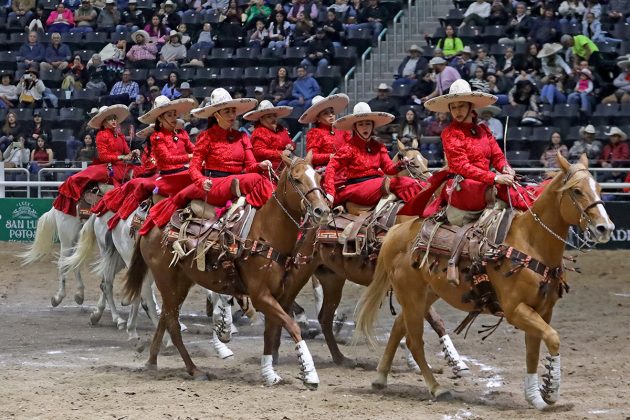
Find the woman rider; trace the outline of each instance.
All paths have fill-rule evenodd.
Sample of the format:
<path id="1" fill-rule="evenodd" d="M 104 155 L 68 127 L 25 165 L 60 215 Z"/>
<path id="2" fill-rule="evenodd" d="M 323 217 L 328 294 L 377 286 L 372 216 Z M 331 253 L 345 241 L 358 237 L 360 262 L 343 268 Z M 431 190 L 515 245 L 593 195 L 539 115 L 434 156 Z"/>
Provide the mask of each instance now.
<path id="1" fill-rule="evenodd" d="M 282 162 L 281 153 L 289 154 L 296 149 L 289 136 L 287 129 L 278 123 L 278 119 L 285 117 L 291 114 L 293 108 L 286 106 L 274 106 L 269 100 L 263 100 L 256 110 L 246 113 L 243 118 L 249 121 L 255 122 L 255 128 L 252 133 L 251 139 L 252 149 L 255 158 L 260 161 L 267 160 L 271 161 L 274 172 L 278 170 Z"/>

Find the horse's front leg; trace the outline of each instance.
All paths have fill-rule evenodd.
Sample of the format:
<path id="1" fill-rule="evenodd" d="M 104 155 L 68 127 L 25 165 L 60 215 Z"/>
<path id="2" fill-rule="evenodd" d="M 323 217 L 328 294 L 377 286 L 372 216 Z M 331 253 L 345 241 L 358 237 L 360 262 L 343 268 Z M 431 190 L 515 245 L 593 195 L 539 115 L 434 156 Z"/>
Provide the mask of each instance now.
<path id="1" fill-rule="evenodd" d="M 520 303 L 508 317 L 506 313 L 507 321 L 525 332 L 527 373 L 525 381 L 525 397 L 530 404 L 539 409 L 543 409 L 549 405 L 556 403 L 559 397 L 561 378 L 561 362 L 559 353 L 560 341 L 558 333 L 547 323 L 551 318 L 551 310 L 544 318 L 528 305 Z M 544 361 L 545 373 L 542 377 L 542 384 L 539 388 L 537 371 L 541 339 L 543 340 L 550 354 Z"/>
<path id="2" fill-rule="evenodd" d="M 101 284 L 103 292 L 104 293 L 111 312 L 112 320 L 117 326 L 118 329 L 121 330 L 125 328 L 126 322 L 119 314 L 116 306 L 113 294 L 113 278 L 104 278 Z"/>
<path id="3" fill-rule="evenodd" d="M 74 294 L 74 298 L 75 302 L 79 305 L 82 305 L 84 301 L 84 289 L 85 287 L 82 278 L 81 273 L 79 269 L 78 269 L 74 271 L 75 277 L 75 278 L 77 289 L 76 293 Z"/>

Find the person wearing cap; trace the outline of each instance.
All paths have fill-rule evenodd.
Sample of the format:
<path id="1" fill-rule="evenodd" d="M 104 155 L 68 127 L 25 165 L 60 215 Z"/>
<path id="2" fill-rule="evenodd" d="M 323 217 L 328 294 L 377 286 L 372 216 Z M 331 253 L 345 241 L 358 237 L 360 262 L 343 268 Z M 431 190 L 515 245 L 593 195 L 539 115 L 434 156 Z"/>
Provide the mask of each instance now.
<path id="1" fill-rule="evenodd" d="M 336 116 L 346 108 L 349 102 L 348 96 L 344 94 L 334 94 L 327 97 L 317 96 L 313 99 L 313 103 L 300 117 L 298 121 L 302 124 L 314 124 L 312 128 L 306 132 L 306 150 L 312 152 L 312 164 L 317 169 L 324 168 L 329 162 L 332 156 L 343 148 L 350 139 L 352 135 L 351 131 L 335 129 L 333 127 Z"/>
<path id="2" fill-rule="evenodd" d="M 208 118 L 208 128 L 198 135 L 189 171 L 192 184 L 188 186 L 173 196 L 158 203 L 152 208 L 139 234 L 143 235 L 149 232 L 154 226 L 161 227 L 165 225 L 177 209 L 182 208 L 190 201 L 196 199 L 204 200 L 214 206 L 225 206 L 227 202 L 238 197 L 238 205 L 244 201 L 257 208 L 261 208 L 273 192 L 273 185 L 267 177 L 263 176 L 271 167 L 271 161 L 257 162 L 253 155 L 251 143 L 247 135 L 233 128 L 237 117 L 253 109 L 257 105 L 256 100 L 249 98 L 233 99 L 225 89 L 217 88 L 211 94 L 209 102 L 202 108 L 191 110 L 192 115 L 200 119 Z"/>
<path id="3" fill-rule="evenodd" d="M 307 48 L 306 57 L 302 60 L 301 65 L 306 66 L 316 66 L 318 71 L 325 69 L 331 62 L 334 57 L 334 47 L 332 42 L 328 37 L 325 30 L 321 27 L 317 28 L 315 38 L 309 43 Z"/>
<path id="4" fill-rule="evenodd" d="M 422 103 L 428 100 L 449 92 L 450 87 L 456 80 L 460 79 L 460 75 L 458 71 L 452 67 L 448 66 L 446 60 L 440 57 L 433 57 L 429 62 L 429 66 L 434 70 L 436 77 L 435 75 L 436 88 L 431 94 L 421 99 Z"/>
<path id="5" fill-rule="evenodd" d="M 113 32 L 118 24 L 120 23 L 120 13 L 116 7 L 116 0 L 105 0 L 105 6 L 100 12 L 97 19 L 97 29 L 100 31 Z"/>
<path id="6" fill-rule="evenodd" d="M 55 208 L 67 214 L 76 216 L 76 207 L 81 195 L 89 185 L 99 183 L 107 183 L 117 185 L 123 182 L 129 177 L 132 167 L 129 163 L 133 157 L 141 155 L 138 149 L 131 152 L 125 137 L 120 131 L 119 125 L 130 115 L 128 109 L 125 105 L 102 106 L 96 115 L 89 120 L 88 127 L 99 130 L 96 137 L 97 158 L 92 165 L 68 178 L 59 188 L 59 195 L 52 204 Z"/>
<path id="7" fill-rule="evenodd" d="M 446 25 L 444 30 L 445 34 L 444 38 L 440 38 L 436 44 L 436 47 L 441 49 L 445 58 L 449 59 L 457 54 L 465 48 L 461 39 L 457 37 L 453 25 Z"/>
<path id="8" fill-rule="evenodd" d="M 602 103 L 623 103 L 630 102 L 630 58 L 625 58 L 617 62 L 617 64 L 622 70 L 614 80 L 613 85 L 615 86 L 616 90 L 611 94 L 602 99 Z"/>
<path id="9" fill-rule="evenodd" d="M 353 131 L 352 137 L 339 152 L 333 155 L 326 169 L 322 185 L 327 193 L 327 197 L 335 206 L 350 202 L 363 206 L 375 206 L 382 197 L 384 190 L 392 193 L 402 200 L 407 201 L 421 190 L 421 184 L 412 178 L 396 176 L 407 162 L 405 157 L 396 163 L 392 161 L 384 144 L 375 139 L 374 134 L 377 128 L 388 124 L 395 119 L 394 115 L 382 112 L 373 112 L 368 104 L 364 102 L 360 102 L 355 105 L 352 114 L 339 118 L 334 122 L 333 128 Z M 337 181 L 341 172 L 346 178 L 340 186 Z M 386 179 L 385 175 L 394 176 Z"/>
<path id="10" fill-rule="evenodd" d="M 281 154 L 290 156 L 295 149 L 295 145 L 289 136 L 287 129 L 279 124 L 278 120 L 291 114 L 293 108 L 285 106 L 274 106 L 269 100 L 264 100 L 259 103 L 258 108 L 245 114 L 243 118 L 248 121 L 253 121 L 255 127 L 251 136 L 252 151 L 255 158 L 259 161 L 267 160 L 271 162 L 273 170 L 277 171 L 282 163 Z"/>
<path id="11" fill-rule="evenodd" d="M 33 68 L 29 68 L 22 76 L 16 87 L 16 93 L 18 97 L 18 105 L 23 108 L 32 107 L 41 108 L 43 103 L 43 96 L 46 88 L 42 80 L 39 79 L 39 72 Z"/>
<path id="12" fill-rule="evenodd" d="M 462 78 L 467 79 L 473 74 L 472 70 L 475 64 L 472 58 L 472 51 L 470 47 L 466 46 L 452 59 L 450 61 L 448 65 L 453 68 L 459 73 Z"/>
<path id="13" fill-rule="evenodd" d="M 59 2 L 55 9 L 51 12 L 46 21 L 47 31 L 50 33 L 63 33 L 67 32 L 74 27 L 75 23 L 73 14 L 72 10 L 65 8 L 63 2 Z"/>
<path id="14" fill-rule="evenodd" d="M 561 45 L 556 43 L 552 44 L 546 43 L 536 56 L 541 59 L 542 68 L 544 75 L 541 80 L 542 87 L 541 92 L 541 98 L 551 105 L 558 103 L 566 103 L 567 98 L 564 92 L 564 86 L 567 80 L 567 76 L 572 75 L 573 71 L 564 60 L 559 53 L 562 49 Z"/>
<path id="15" fill-rule="evenodd" d="M 582 69 L 579 73 L 579 79 L 575 86 L 574 91 L 568 95 L 567 99 L 569 104 L 580 104 L 580 111 L 590 116 L 591 111 L 591 99 L 594 86 L 592 79 L 592 72 L 588 69 Z"/>
<path id="16" fill-rule="evenodd" d="M 124 31 L 131 32 L 135 32 L 145 27 L 146 23 L 146 17 L 143 11 L 137 7 L 137 0 L 129 0 L 126 8 L 124 8 L 121 14 L 121 19 L 119 24 L 117 27 L 117 32 Z M 150 40 L 147 36 L 146 41 Z M 131 39 L 134 39 L 133 35 Z"/>
<path id="17" fill-rule="evenodd" d="M 182 20 L 181 16 L 176 12 L 177 4 L 171 0 L 167 0 L 167 1 L 163 3 L 162 8 L 158 13 L 161 18 L 161 22 L 166 28 L 174 29 L 178 27 Z"/>
<path id="18" fill-rule="evenodd" d="M 417 74 L 423 70 L 428 66 L 428 62 L 425 58 L 421 56 L 421 51 L 417 44 L 413 44 L 409 49 L 409 55 L 403 59 L 398 68 L 398 73 L 394 76 L 396 80 L 392 83 L 392 87 L 405 84 L 415 84 L 417 80 Z"/>
<path id="19" fill-rule="evenodd" d="M 425 209 L 422 205 L 418 210 L 426 217 L 433 214 L 447 204 L 461 210 L 472 212 L 482 211 L 486 206 L 486 191 L 496 185 L 498 197 L 506 202 L 510 201 L 515 208 L 525 210 L 533 201 L 533 197 L 523 188 L 515 184 L 514 171 L 508 164 L 504 155 L 488 126 L 478 123 L 476 109 L 487 107 L 495 103 L 497 98 L 491 94 L 471 91 L 470 84 L 461 78 L 453 84 L 449 93 L 430 100 L 425 103 L 425 108 L 434 112 L 447 112 L 451 114 L 452 121 L 441 134 L 444 152 L 448 165 L 446 172 L 449 176 L 441 182 L 430 184 L 436 190 L 445 181 L 447 186 L 442 189 L 439 197 Z M 497 172 L 493 172 L 493 167 Z"/>
<path id="20" fill-rule="evenodd" d="M 490 130 L 492 134 L 497 141 L 503 141 L 503 125 L 501 121 L 495 117 L 501 114 L 501 108 L 494 105 L 490 105 L 485 107 L 481 108 L 477 111 L 480 118 L 480 124 L 485 124 Z"/>
<path id="21" fill-rule="evenodd" d="M 179 88 L 180 95 L 180 99 L 187 99 L 192 100 L 194 104 L 194 108 L 198 108 L 199 104 L 198 100 L 193 96 L 192 90 L 190 84 L 187 82 L 182 82 Z M 191 119 L 191 115 L 190 112 L 187 112 L 182 115 L 181 119 L 188 123 Z M 190 133 L 190 134 L 192 138 L 192 133 Z"/>
<path id="22" fill-rule="evenodd" d="M 377 96 L 371 99 L 367 102 L 371 109 L 377 112 L 384 112 L 392 114 L 396 117 L 398 116 L 398 111 L 397 104 L 389 98 L 389 93 L 391 89 L 386 83 L 380 83 L 377 88 Z"/>
<path id="23" fill-rule="evenodd" d="M 157 68 L 178 68 L 178 61 L 185 59 L 187 54 L 185 46 L 181 42 L 181 34 L 176 31 L 171 31 L 169 35 L 169 41 L 160 49 L 160 59 L 157 64 Z"/>
<path id="24" fill-rule="evenodd" d="M 604 168 L 627 167 L 630 163 L 630 147 L 627 141 L 627 135 L 624 131 L 614 125 L 609 132 L 603 133 L 607 136 L 609 136 L 609 143 L 605 145 L 599 158 L 599 163 L 603 169 Z M 606 172 L 599 182 L 621 182 L 624 177 L 622 172 Z"/>
<path id="25" fill-rule="evenodd" d="M 593 125 L 590 124 L 580 128 L 579 132 L 580 136 L 580 140 L 575 141 L 569 150 L 569 158 L 573 161 L 577 161 L 582 154 L 586 154 L 589 160 L 589 166 L 595 165 L 600 156 L 603 147 L 601 142 L 595 139 L 597 132 Z"/>
<path id="26" fill-rule="evenodd" d="M 97 20 L 98 15 L 96 10 L 93 6 L 90 0 L 82 0 L 80 5 L 74 12 L 74 17 L 76 25 L 72 32 L 93 32 L 96 26 Z"/>
<path id="27" fill-rule="evenodd" d="M 150 42 L 151 38 L 147 32 L 143 30 L 138 30 L 133 33 L 131 38 L 135 43 L 129 50 L 126 55 L 126 56 L 131 62 L 148 61 L 152 62 L 156 60 L 158 51 L 156 43 Z"/>

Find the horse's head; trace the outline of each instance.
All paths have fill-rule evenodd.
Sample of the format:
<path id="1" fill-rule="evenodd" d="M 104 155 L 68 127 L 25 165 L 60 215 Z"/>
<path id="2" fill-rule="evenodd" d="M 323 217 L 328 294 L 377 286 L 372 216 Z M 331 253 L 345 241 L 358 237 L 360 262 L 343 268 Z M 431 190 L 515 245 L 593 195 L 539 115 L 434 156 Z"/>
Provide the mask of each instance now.
<path id="1" fill-rule="evenodd" d="M 409 161 L 406 167 L 412 177 L 422 180 L 426 180 L 429 174 L 428 167 L 428 160 L 422 156 L 419 150 L 417 140 L 413 140 L 411 147 L 406 147 L 399 139 L 397 142 L 398 148 L 398 152 L 395 158 L 400 159 L 406 157 Z"/>
<path id="2" fill-rule="evenodd" d="M 561 170 L 562 181 L 560 203 L 560 212 L 563 219 L 567 224 L 579 226 L 584 231 L 588 231 L 591 235 L 592 239 L 599 243 L 604 243 L 608 242 L 615 227 L 607 214 L 600 196 L 601 187 L 595 180 L 588 169 L 588 160 L 584 153 L 576 164 L 570 164 L 559 152 L 557 156 Z"/>
<path id="3" fill-rule="evenodd" d="M 320 185 L 321 176 L 315 171 L 311 164 L 312 158 L 312 154 L 310 151 L 304 159 L 296 157 L 292 159 L 284 155 L 281 156 L 287 168 L 284 172 L 278 185 L 278 189 L 283 188 L 282 192 L 285 203 L 288 209 L 295 214 L 309 217 L 315 224 L 323 224 L 328 222 L 330 214 L 330 209 L 327 203 L 326 196 Z"/>

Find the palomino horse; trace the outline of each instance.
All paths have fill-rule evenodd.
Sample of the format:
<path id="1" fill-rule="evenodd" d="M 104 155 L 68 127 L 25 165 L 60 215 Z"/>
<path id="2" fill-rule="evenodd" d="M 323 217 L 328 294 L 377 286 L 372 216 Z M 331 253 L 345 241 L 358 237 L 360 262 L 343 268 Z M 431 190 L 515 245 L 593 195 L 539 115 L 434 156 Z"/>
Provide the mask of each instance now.
<path id="1" fill-rule="evenodd" d="M 600 197 L 600 188 L 587 169 L 588 161 L 584 154 L 578 163 L 572 165 L 558 153 L 561 171 L 551 180 L 530 210 L 517 215 L 514 219 L 505 241 L 487 264 L 487 273 L 507 321 L 525 333 L 527 374 L 525 380 L 525 394 L 527 402 L 540 410 L 558 401 L 560 386 L 560 342 L 558 333 L 550 326 L 553 308 L 566 286 L 563 267 L 563 254 L 570 225 L 576 225 L 588 232 L 596 242 L 605 243 L 610 239 L 614 226 L 607 214 Z M 439 385 L 427 365 L 424 353 L 422 317 L 427 311 L 431 302 L 427 295 L 430 289 L 455 308 L 469 312 L 475 310 L 474 305 L 463 303 L 462 296 L 469 290 L 469 285 L 462 283 L 455 287 L 446 281 L 447 257 L 440 257 L 438 268 L 433 270 L 425 266 L 418 269 L 410 246 L 420 229 L 423 220 L 415 219 L 397 226 L 388 233 L 379 256 L 374 280 L 362 297 L 357 329 L 373 340 L 373 326 L 380 302 L 388 289 L 392 286 L 402 307 L 401 313 L 396 319 L 384 354 L 377 369 L 378 377 L 373 386 L 384 387 L 397 343 L 406 334 L 408 346 L 420 367 L 425 382 L 434 397 L 449 396 L 451 392 Z M 550 354 L 544 362 L 545 372 L 544 379 L 539 390 L 537 370 L 542 339 Z"/>
<path id="2" fill-rule="evenodd" d="M 297 261 L 292 254 L 299 232 L 305 227 L 298 222 L 304 218 L 313 223 L 320 224 L 328 221 L 330 211 L 324 193 L 320 187 L 319 176 L 311 166 L 311 153 L 304 159 L 282 157 L 288 167 L 281 173 L 276 191 L 263 207 L 255 215 L 248 237 L 240 244 L 250 250 L 246 259 L 240 258 L 235 261 L 237 272 L 255 308 L 265 315 L 265 345 L 261 363 L 263 376 L 268 386 L 282 381 L 272 367 L 272 353 L 273 343 L 269 343 L 269 331 L 279 324 L 284 327 L 295 341 L 303 383 L 310 388 L 317 388 L 319 380 L 311 355 L 301 336 L 299 325 L 284 311 L 293 303 L 284 299 L 285 279 L 288 268 Z M 193 256 L 183 257 L 173 268 L 169 267 L 170 258 L 167 249 L 162 246 L 162 230 L 155 228 L 147 235 L 140 238 L 133 256 L 125 287 L 126 293 L 132 299 L 138 295 L 146 272 L 150 268 L 163 300 L 163 310 L 150 349 L 148 368 L 155 368 L 161 339 L 167 328 L 185 364 L 187 372 L 196 378 L 206 378 L 207 374 L 198 369 L 191 359 L 182 341 L 179 326 L 179 307 L 184 301 L 191 286 L 196 284 L 222 294 L 239 295 L 243 292 L 222 266 L 210 272 L 199 271 L 193 264 Z M 282 257 L 273 258 L 274 254 Z"/>
<path id="3" fill-rule="evenodd" d="M 58 306 L 62 301 L 66 295 L 66 279 L 69 272 L 61 264 L 62 259 L 71 255 L 73 247 L 77 241 L 79 232 L 82 224 L 78 217 L 68 215 L 54 208 L 53 208 L 40 217 L 38 221 L 35 239 L 28 247 L 26 251 L 18 256 L 23 260 L 23 265 L 32 264 L 41 261 L 52 253 L 55 240 L 58 238 L 60 242 L 60 255 L 58 265 L 59 286 L 57 292 L 51 299 L 51 303 L 53 307 Z M 80 305 L 84 302 L 84 286 L 79 269 L 74 270 L 77 286 L 77 291 L 74 296 L 75 302 Z"/>
<path id="4" fill-rule="evenodd" d="M 291 278 L 296 282 L 295 287 L 300 288 L 312 274 L 320 281 L 323 291 L 323 305 L 318 317 L 327 344 L 335 364 L 353 365 L 353 361 L 347 360 L 340 350 L 333 332 L 333 323 L 336 310 L 341 300 L 343 289 L 346 279 L 363 286 L 367 286 L 371 283 L 374 272 L 374 265 L 363 258 L 358 256 L 344 256 L 341 244 L 326 244 L 317 242 L 315 237 L 316 232 L 311 230 L 302 241 L 303 247 L 299 253 L 303 255 L 311 255 L 311 261 L 291 274 Z M 468 372 L 468 367 L 460 357 L 446 332 L 443 321 L 432 308 L 426 315 L 426 319 L 438 335 L 444 351 L 444 356 L 454 373 L 459 376 Z M 417 142 L 409 148 L 398 142 L 399 153 L 397 157 L 408 157 L 409 163 L 408 168 L 398 175 L 410 175 L 421 180 L 427 172 L 427 161 L 420 153 L 417 148 Z M 407 358 L 409 365 L 418 369 L 410 354 Z"/>

